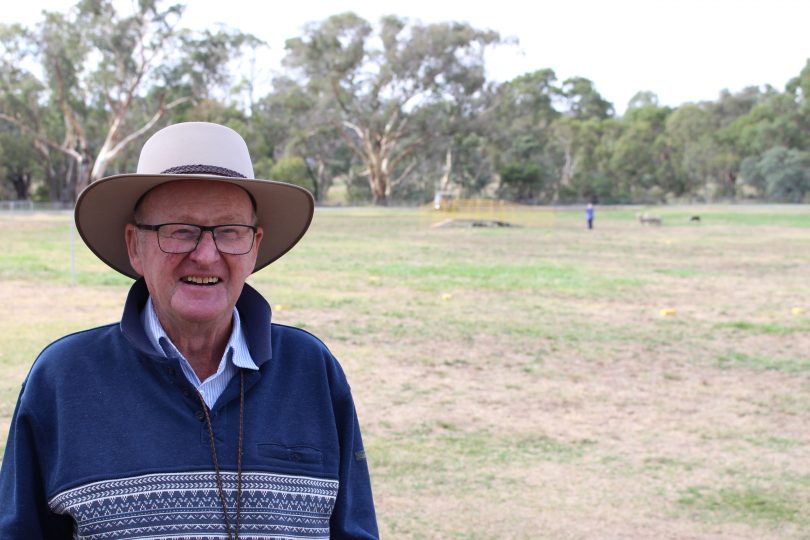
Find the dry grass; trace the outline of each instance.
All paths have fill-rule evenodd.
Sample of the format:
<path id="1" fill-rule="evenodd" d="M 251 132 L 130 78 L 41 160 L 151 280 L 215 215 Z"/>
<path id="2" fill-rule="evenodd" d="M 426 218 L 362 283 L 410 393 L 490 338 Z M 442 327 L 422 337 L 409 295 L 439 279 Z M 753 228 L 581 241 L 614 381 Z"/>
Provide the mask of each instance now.
<path id="1" fill-rule="evenodd" d="M 701 207 L 702 224 L 687 222 L 694 209 L 664 208 L 662 228 L 640 227 L 631 211 L 599 209 L 595 231 L 585 231 L 582 213 L 536 211 L 515 216 L 521 228 L 430 227 L 435 216 L 409 210 L 321 210 L 309 235 L 290 255 L 250 279 L 274 303 L 276 321 L 303 326 L 321 336 L 342 361 L 353 387 L 367 444 L 382 534 L 387 538 L 807 539 L 810 528 L 810 228 L 810 210 L 802 207 L 748 209 Z M 6 431 L 18 387 L 38 349 L 66 331 L 116 319 L 126 291 L 126 281 L 113 278 L 81 249 L 77 256 L 76 287 L 66 272 L 67 249 L 42 240 L 59 233 L 68 238 L 67 216 L 0 219 L 0 235 L 24 238 L 0 258 L 0 293 L 12 303 L 2 316 L 0 418 Z"/>

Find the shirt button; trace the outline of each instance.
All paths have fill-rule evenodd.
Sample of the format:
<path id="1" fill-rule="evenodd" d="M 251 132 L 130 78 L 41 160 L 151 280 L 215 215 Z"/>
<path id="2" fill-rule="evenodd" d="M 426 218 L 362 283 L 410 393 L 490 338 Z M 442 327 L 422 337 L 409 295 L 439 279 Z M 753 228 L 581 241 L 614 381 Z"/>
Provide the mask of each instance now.
<path id="1" fill-rule="evenodd" d="M 195 414 L 199 421 L 203 421 L 205 419 L 205 415 L 203 411 L 202 410 L 198 410 Z"/>

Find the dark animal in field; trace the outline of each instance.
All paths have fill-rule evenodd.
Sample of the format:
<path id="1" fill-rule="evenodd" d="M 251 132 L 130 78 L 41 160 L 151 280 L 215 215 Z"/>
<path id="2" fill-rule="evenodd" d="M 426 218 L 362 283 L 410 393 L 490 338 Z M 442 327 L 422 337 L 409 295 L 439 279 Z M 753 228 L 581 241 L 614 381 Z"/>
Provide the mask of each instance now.
<path id="1" fill-rule="evenodd" d="M 701 217 L 698 215 L 692 215 L 689 220 L 690 222 L 699 223 L 701 222 Z"/>

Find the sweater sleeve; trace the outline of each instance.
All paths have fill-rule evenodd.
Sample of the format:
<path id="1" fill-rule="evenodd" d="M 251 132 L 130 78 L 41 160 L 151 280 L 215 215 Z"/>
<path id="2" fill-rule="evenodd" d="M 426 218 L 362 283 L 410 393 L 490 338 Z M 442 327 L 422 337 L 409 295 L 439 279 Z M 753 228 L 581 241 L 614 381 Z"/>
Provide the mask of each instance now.
<path id="1" fill-rule="evenodd" d="M 330 538 L 337 540 L 347 539 L 379 539 L 369 473 L 358 420 L 351 394 L 347 385 L 345 393 L 335 400 L 335 411 L 341 449 L 339 489 L 330 524 Z"/>
<path id="2" fill-rule="evenodd" d="M 26 413 L 23 401 L 26 387 L 23 387 L 14 412 L 0 472 L 0 538 L 7 540 L 51 540 L 70 539 L 73 535 L 73 527 L 70 518 L 52 513 L 48 507 L 43 476 L 35 437 L 36 427 L 33 417 Z"/>

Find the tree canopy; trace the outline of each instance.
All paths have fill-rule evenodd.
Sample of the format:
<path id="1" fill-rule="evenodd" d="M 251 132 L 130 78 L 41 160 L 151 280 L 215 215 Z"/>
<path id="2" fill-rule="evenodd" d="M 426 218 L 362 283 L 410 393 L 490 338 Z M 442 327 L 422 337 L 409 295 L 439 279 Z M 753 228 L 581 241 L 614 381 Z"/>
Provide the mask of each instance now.
<path id="1" fill-rule="evenodd" d="M 621 116 L 585 74 L 559 81 L 551 68 L 541 68 L 501 83 L 486 79 L 485 51 L 504 43 L 498 32 L 459 22 L 425 24 L 391 15 L 369 22 L 349 11 L 306 26 L 300 36 L 287 39 L 282 68 L 261 96 L 246 75 L 235 72 L 235 61 L 266 45 L 255 37 L 229 28 L 195 31 L 182 27 L 183 6 L 152 0 L 138 1 L 126 13 L 113 0 L 81 0 L 65 12 L 45 12 L 36 26 L 0 25 L 0 197 L 71 202 L 83 187 L 107 174 L 133 170 L 142 139 L 168 123 L 187 120 L 217 121 L 235 128 L 248 140 L 257 175 L 304 185 L 323 201 L 339 183 L 347 201 L 427 203 L 438 191 L 466 197 L 500 197 L 528 203 L 702 201 L 749 198 L 807 203 L 810 185 L 810 62 L 780 90 L 767 86 L 721 92 L 716 100 L 671 107 L 661 106 L 654 92 L 640 89 Z M 247 87 L 252 96 L 246 101 L 238 95 Z"/>

